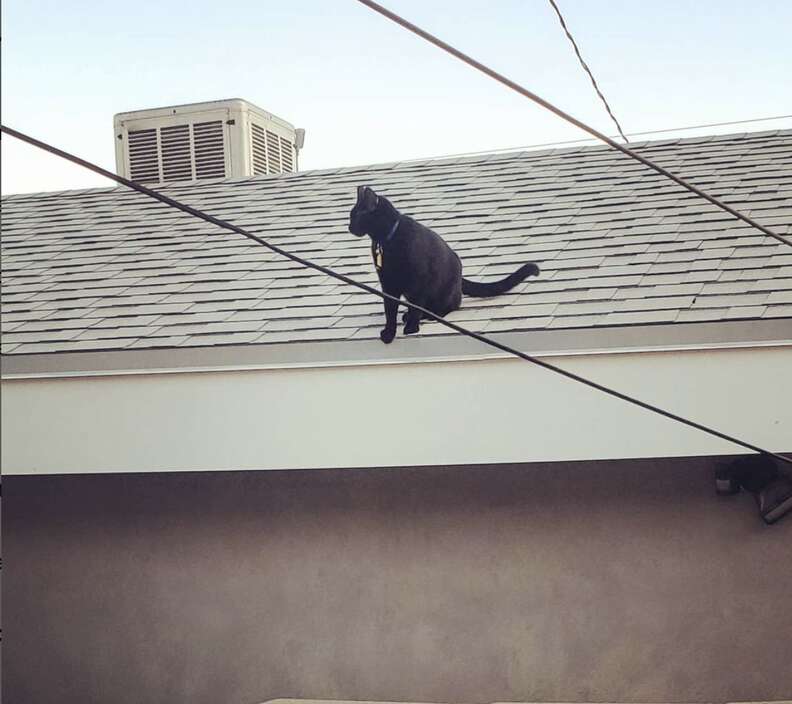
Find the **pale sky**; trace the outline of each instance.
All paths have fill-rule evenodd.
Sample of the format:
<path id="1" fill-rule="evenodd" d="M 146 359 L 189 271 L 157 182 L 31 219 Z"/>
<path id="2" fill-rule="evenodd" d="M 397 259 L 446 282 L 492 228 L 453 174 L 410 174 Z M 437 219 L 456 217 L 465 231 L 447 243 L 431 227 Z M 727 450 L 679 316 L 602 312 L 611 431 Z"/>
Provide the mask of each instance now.
<path id="1" fill-rule="evenodd" d="M 2 122 L 114 170 L 113 115 L 117 112 L 233 97 L 244 98 L 306 130 L 300 170 L 383 162 L 582 138 L 580 131 L 352 0 L 175 0 L 116 3 L 94 0 L 7 0 L 3 1 Z M 556 0 L 625 132 L 792 114 L 792 41 L 792 0 Z M 382 0 L 385 5 L 609 135 L 615 132 L 546 0 Z M 3 136 L 2 193 L 57 190 L 110 185 L 106 180 Z M 790 119 L 702 131 L 739 132 L 792 126 Z"/>

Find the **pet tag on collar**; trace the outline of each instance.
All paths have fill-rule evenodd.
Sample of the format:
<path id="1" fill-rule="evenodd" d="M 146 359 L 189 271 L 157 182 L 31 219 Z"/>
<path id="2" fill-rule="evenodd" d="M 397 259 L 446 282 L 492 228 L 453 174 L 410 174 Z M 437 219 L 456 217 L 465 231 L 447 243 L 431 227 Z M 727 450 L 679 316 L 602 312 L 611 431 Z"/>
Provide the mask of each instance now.
<path id="1" fill-rule="evenodd" d="M 374 260 L 375 266 L 378 270 L 382 269 L 383 263 L 383 250 L 381 245 L 377 245 L 375 249 L 374 256 Z"/>

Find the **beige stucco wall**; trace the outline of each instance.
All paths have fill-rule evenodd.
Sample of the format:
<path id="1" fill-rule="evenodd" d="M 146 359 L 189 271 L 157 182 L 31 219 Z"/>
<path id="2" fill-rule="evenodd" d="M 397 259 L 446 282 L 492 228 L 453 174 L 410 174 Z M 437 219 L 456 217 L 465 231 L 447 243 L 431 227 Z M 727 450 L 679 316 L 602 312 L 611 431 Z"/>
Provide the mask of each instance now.
<path id="1" fill-rule="evenodd" d="M 587 464 L 201 474 L 10 477 L 4 479 L 3 695 L 7 702 L 139 702 L 251 704 L 279 697 L 433 702 L 553 701 L 712 702 L 789 698 L 792 688 L 789 654 L 792 643 L 792 515 L 771 528 L 760 522 L 749 495 L 720 499 L 713 492 L 710 463 L 700 459 Z M 394 430 L 382 442 L 411 442 Z"/>

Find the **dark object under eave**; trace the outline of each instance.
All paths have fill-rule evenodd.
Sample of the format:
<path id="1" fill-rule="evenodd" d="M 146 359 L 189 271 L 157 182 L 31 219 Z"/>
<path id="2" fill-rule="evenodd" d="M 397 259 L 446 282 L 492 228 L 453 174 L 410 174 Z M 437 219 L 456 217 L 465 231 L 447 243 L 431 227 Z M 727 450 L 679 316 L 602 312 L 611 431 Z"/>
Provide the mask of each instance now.
<path id="1" fill-rule="evenodd" d="M 782 473 L 772 459 L 762 455 L 754 455 L 739 458 L 716 472 L 716 489 L 719 494 L 726 495 L 738 493 L 741 488 L 753 493 L 761 518 L 768 524 L 775 523 L 792 510 L 792 477 Z"/>

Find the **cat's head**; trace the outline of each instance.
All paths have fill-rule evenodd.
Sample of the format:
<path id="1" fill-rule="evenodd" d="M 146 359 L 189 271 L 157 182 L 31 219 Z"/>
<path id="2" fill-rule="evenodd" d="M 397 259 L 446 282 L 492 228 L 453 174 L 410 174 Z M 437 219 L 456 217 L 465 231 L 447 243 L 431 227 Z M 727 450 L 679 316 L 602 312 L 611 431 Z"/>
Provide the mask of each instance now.
<path id="1" fill-rule="evenodd" d="M 370 233 L 375 223 L 376 215 L 380 201 L 380 197 L 369 186 L 358 186 L 357 191 L 357 201 L 350 211 L 349 226 L 349 231 L 353 234 L 359 237 Z"/>

